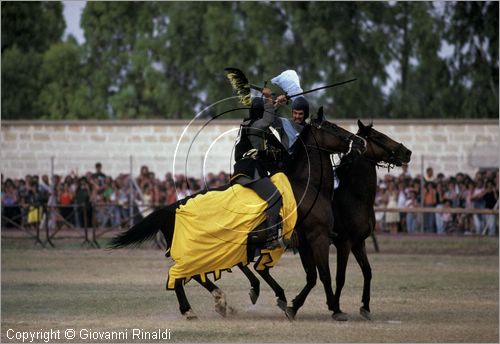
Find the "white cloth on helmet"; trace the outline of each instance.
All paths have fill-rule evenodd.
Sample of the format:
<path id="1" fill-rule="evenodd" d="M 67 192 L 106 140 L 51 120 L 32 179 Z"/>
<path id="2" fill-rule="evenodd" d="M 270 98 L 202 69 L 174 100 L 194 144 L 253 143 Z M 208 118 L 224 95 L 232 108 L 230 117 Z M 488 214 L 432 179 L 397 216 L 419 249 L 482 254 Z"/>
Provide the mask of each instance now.
<path id="1" fill-rule="evenodd" d="M 286 70 L 279 75 L 270 80 L 272 83 L 282 88 L 288 95 L 292 95 L 304 92 L 303 91 L 300 85 L 299 77 L 295 70 Z"/>

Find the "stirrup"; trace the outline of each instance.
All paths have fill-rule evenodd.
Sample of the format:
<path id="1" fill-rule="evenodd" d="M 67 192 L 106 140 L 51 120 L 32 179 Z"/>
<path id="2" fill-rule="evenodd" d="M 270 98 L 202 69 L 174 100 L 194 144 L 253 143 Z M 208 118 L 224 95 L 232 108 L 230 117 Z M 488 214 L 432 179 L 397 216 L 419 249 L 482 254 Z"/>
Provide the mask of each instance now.
<path id="1" fill-rule="evenodd" d="M 285 242 L 289 240 L 286 240 L 281 237 L 277 238 L 279 239 L 274 239 L 267 243 L 266 248 L 266 249 L 271 250 L 278 248 L 287 248 L 287 243 Z"/>

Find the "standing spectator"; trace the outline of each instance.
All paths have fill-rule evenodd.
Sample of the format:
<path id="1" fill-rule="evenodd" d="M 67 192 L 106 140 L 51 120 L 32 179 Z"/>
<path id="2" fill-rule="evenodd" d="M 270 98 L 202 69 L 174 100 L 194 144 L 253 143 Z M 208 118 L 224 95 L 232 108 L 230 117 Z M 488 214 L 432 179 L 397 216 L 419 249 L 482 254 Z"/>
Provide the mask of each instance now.
<path id="1" fill-rule="evenodd" d="M 118 177 L 114 182 L 112 192 L 110 196 L 110 201 L 113 205 L 112 225 L 115 227 L 121 226 L 123 220 L 128 217 L 128 207 L 129 197 L 126 192 L 122 184 L 122 178 Z"/>
<path id="2" fill-rule="evenodd" d="M 484 205 L 486 209 L 498 209 L 498 193 L 495 187 L 493 180 L 487 180 L 485 190 L 483 196 Z M 485 230 L 487 230 L 489 236 L 495 236 L 496 232 L 496 223 L 497 215 L 491 214 L 484 215 L 484 217 L 486 226 Z"/>
<path id="3" fill-rule="evenodd" d="M 459 195 L 460 207 L 468 209 L 473 209 L 474 207 L 472 197 L 474 191 L 475 185 L 472 180 L 468 180 L 465 184 L 464 182 L 458 184 L 460 189 Z M 458 218 L 459 229 L 465 234 L 471 234 L 471 230 L 474 226 L 472 216 L 471 214 L 460 214 Z"/>
<path id="4" fill-rule="evenodd" d="M 150 174 L 148 166 L 144 165 L 142 165 L 140 170 L 140 174 L 136 179 L 137 184 L 141 190 L 144 188 L 144 184 L 149 182 L 150 180 Z"/>
<path id="5" fill-rule="evenodd" d="M 405 179 L 411 179 L 411 174 L 408 170 L 408 166 L 407 164 L 403 164 L 401 167 L 402 171 L 398 178 L 399 179 L 407 180 Z"/>
<path id="6" fill-rule="evenodd" d="M 460 200 L 459 195 L 460 189 L 456 186 L 454 178 L 450 178 L 447 183 L 447 186 L 445 191 L 443 195 L 443 201 L 449 200 L 451 203 L 451 207 L 456 208 L 460 206 Z"/>
<path id="7" fill-rule="evenodd" d="M 407 219 L 407 229 L 408 233 L 415 233 L 418 229 L 420 227 L 420 223 L 421 219 L 419 217 L 420 213 L 407 212 L 406 221 Z M 405 207 L 408 208 L 415 208 L 419 207 L 419 203 L 417 199 L 417 194 L 415 190 L 411 188 L 409 189 L 408 190 L 408 197 L 405 203 Z"/>
<path id="8" fill-rule="evenodd" d="M 434 182 L 426 182 L 425 187 L 423 198 L 424 207 L 429 208 L 434 208 L 437 203 L 437 193 Z M 435 232 L 435 217 L 433 213 L 424 213 L 424 232 Z"/>
<path id="9" fill-rule="evenodd" d="M 113 223 L 114 209 L 111 203 L 111 196 L 113 192 L 113 188 L 112 185 L 113 181 L 111 177 L 107 176 L 105 179 L 104 185 L 102 186 L 100 195 L 98 195 L 98 202 L 97 200 L 98 205 L 95 209 L 97 213 L 96 217 L 98 220 L 98 225 L 105 227 L 109 225 L 114 225 Z"/>
<path id="10" fill-rule="evenodd" d="M 400 208 L 404 208 L 406 207 L 407 195 L 406 191 L 405 184 L 403 181 L 399 181 L 398 184 L 398 188 L 397 207 Z M 399 230 L 401 232 L 407 232 L 407 228 L 406 217 L 407 213 L 405 212 L 400 212 L 399 215 L 400 215 Z"/>
<path id="11" fill-rule="evenodd" d="M 145 183 L 144 186 L 143 192 L 142 199 L 139 203 L 139 210 L 143 217 L 145 217 L 152 213 L 153 197 L 153 189 L 150 183 Z"/>
<path id="12" fill-rule="evenodd" d="M 92 225 L 92 218 L 91 195 L 92 191 L 86 177 L 81 177 L 78 182 L 78 184 L 73 201 L 77 207 L 76 214 L 76 222 L 78 227 L 88 227 Z"/>
<path id="13" fill-rule="evenodd" d="M 173 181 L 174 180 L 167 180 L 166 185 L 166 204 L 169 205 L 175 203 L 177 200 L 177 195 L 175 185 Z"/>
<path id="14" fill-rule="evenodd" d="M 6 221 L 6 227 L 15 227 L 14 223 L 20 225 L 20 210 L 18 206 L 18 194 L 15 188 L 14 182 L 8 178 L 5 182 L 2 188 L 2 216 L 3 216 L 10 221 Z"/>
<path id="15" fill-rule="evenodd" d="M 27 200 L 26 198 L 28 211 L 27 224 L 29 226 L 37 226 L 41 222 L 42 212 L 40 195 L 39 190 L 38 177 L 34 177 L 30 179 L 30 184 L 27 190 Z"/>
<path id="16" fill-rule="evenodd" d="M 442 221 L 443 223 L 444 233 L 449 233 L 454 232 L 457 228 L 454 214 L 453 214 L 445 210 L 448 210 L 452 208 L 452 202 L 448 199 L 447 198 L 444 202 L 443 206 Z"/>
<path id="17" fill-rule="evenodd" d="M 95 180 L 100 190 L 103 186 L 104 186 L 106 178 L 106 176 L 102 171 L 102 164 L 99 162 L 98 161 L 95 165 L 95 172 L 92 174 L 91 178 Z"/>
<path id="18" fill-rule="evenodd" d="M 480 174 L 476 174 L 475 182 L 476 180 L 476 185 L 472 193 L 471 199 L 473 203 L 473 207 L 476 209 L 485 209 L 485 203 L 483 198 L 485 191 L 484 185 Z M 473 220 L 476 234 L 480 234 L 482 229 L 484 225 L 484 216 L 481 214 L 473 214 Z"/>
<path id="19" fill-rule="evenodd" d="M 400 216 L 398 212 L 388 212 L 385 216 L 385 221 L 389 228 L 389 232 L 392 234 L 398 234 L 398 227 L 400 219 Z M 387 194 L 387 198 L 388 202 L 387 204 L 387 208 L 397 208 L 398 195 L 398 191 L 397 187 L 395 183 L 391 181 L 388 185 Z"/>
<path id="20" fill-rule="evenodd" d="M 191 195 L 191 192 L 188 187 L 187 182 L 184 178 L 182 181 L 178 186 L 176 192 L 177 190 L 177 196 L 179 200 L 183 199 L 188 196 Z"/>
<path id="21" fill-rule="evenodd" d="M 387 207 L 387 203 L 388 201 L 386 191 L 387 191 L 387 187 L 385 183 L 378 183 L 377 185 L 377 189 L 375 199 L 375 207 L 379 207 L 383 208 Z M 384 230 L 385 212 L 378 212 L 375 214 L 376 220 L 375 231 L 380 231 Z"/>
<path id="22" fill-rule="evenodd" d="M 19 208 L 18 208 L 20 213 L 19 214 L 21 217 L 19 223 L 19 224 L 26 225 L 27 221 L 28 209 L 28 186 L 27 188 L 25 179 L 20 179 L 17 191 L 17 197 Z"/>
<path id="23" fill-rule="evenodd" d="M 434 182 L 435 178 L 434 175 L 434 171 L 432 167 L 428 167 L 426 170 L 426 173 L 424 177 L 425 182 Z"/>
<path id="24" fill-rule="evenodd" d="M 439 178 L 437 183 L 436 184 L 436 208 L 440 209 L 443 208 L 444 204 L 444 194 L 445 192 L 443 188 L 443 181 L 442 183 L 443 178 Z M 445 234 L 445 230 L 443 220 L 443 213 L 435 213 L 435 222 L 436 230 L 437 234 Z"/>
<path id="25" fill-rule="evenodd" d="M 60 210 L 61 217 L 68 222 L 73 223 L 74 223 L 74 221 L 72 217 L 73 210 L 71 206 L 73 202 L 73 199 L 74 195 L 69 184 L 67 183 L 63 183 L 61 192 L 59 193 L 59 197 L 58 202 L 61 207 Z"/>

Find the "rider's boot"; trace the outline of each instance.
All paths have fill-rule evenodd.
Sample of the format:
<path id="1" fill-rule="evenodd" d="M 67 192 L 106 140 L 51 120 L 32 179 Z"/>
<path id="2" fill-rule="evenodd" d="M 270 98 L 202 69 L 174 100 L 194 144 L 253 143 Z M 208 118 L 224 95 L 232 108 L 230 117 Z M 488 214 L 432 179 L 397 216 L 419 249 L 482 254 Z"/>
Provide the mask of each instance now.
<path id="1" fill-rule="evenodd" d="M 280 217 L 273 221 L 270 219 L 268 219 L 267 224 L 267 229 L 266 248 L 271 250 L 277 248 L 286 248 L 287 243 L 283 236 L 282 222 Z"/>

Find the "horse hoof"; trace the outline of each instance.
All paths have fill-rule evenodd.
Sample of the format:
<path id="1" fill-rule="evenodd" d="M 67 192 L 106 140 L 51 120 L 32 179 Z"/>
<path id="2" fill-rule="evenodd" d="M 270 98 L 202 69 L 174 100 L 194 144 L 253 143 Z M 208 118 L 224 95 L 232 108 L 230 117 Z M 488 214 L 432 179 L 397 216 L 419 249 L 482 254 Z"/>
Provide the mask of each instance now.
<path id="1" fill-rule="evenodd" d="M 198 319 L 196 315 L 192 310 L 193 309 L 189 309 L 188 311 L 183 314 L 187 321 L 188 320 L 194 320 Z"/>
<path id="2" fill-rule="evenodd" d="M 215 311 L 219 314 L 224 317 L 226 317 L 227 303 L 225 298 L 225 294 L 219 289 L 215 289 L 212 293 L 214 297 L 215 303 Z"/>
<path id="3" fill-rule="evenodd" d="M 255 304 L 258 299 L 259 295 L 259 293 L 254 290 L 256 289 L 252 288 L 251 287 L 249 294 L 252 304 Z"/>
<path id="4" fill-rule="evenodd" d="M 336 313 L 332 314 L 332 318 L 337 321 L 348 321 L 349 319 L 349 318 L 348 314 L 341 312 Z"/>
<path id="5" fill-rule="evenodd" d="M 287 307 L 285 311 L 285 315 L 286 315 L 288 320 L 292 321 L 295 320 L 296 311 L 291 307 Z"/>
<path id="6" fill-rule="evenodd" d="M 372 320 L 372 319 L 371 315 L 369 311 L 362 307 L 360 309 L 360 313 L 363 318 L 367 320 Z"/>
<path id="7" fill-rule="evenodd" d="M 287 302 L 283 300 L 279 299 L 277 299 L 277 305 L 282 311 L 286 312 L 287 306 Z"/>

